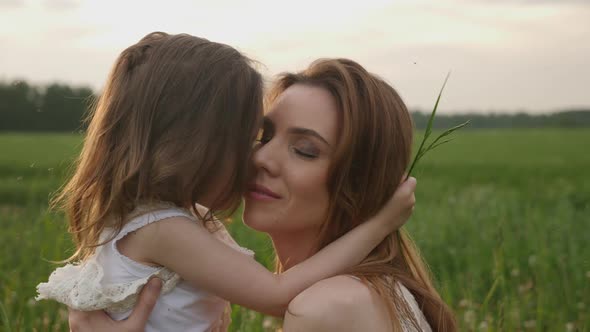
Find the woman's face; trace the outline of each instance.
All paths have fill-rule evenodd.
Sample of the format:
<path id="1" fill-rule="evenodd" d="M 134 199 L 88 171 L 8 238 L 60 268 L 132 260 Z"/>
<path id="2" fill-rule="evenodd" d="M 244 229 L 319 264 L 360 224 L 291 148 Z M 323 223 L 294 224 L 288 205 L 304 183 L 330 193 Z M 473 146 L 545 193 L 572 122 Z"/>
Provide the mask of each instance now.
<path id="1" fill-rule="evenodd" d="M 244 222 L 249 226 L 259 231 L 270 233 L 311 231 L 315 232 L 326 218 L 329 202 L 329 197 L 327 187 L 328 171 L 332 158 L 332 152 L 338 136 L 338 109 L 335 101 L 328 91 L 323 88 L 300 84 L 295 84 L 284 91 L 276 100 L 266 115 L 259 141 L 253 156 L 253 165 L 255 172 L 245 196 Z"/>

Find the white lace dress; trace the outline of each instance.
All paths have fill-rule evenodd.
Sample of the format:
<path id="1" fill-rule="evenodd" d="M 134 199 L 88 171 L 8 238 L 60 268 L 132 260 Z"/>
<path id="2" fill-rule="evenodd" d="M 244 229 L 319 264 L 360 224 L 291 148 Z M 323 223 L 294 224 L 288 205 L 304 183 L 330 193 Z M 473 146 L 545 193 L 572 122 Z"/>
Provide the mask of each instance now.
<path id="1" fill-rule="evenodd" d="M 411 292 L 401 283 L 396 283 L 398 294 L 402 293 L 401 294 L 404 300 L 409 306 L 410 311 L 413 316 L 412 319 L 418 324 L 419 330 L 417 330 L 412 321 L 406 317 L 401 319 L 401 323 L 403 332 L 433 332 L 418 304 Z"/>
<path id="2" fill-rule="evenodd" d="M 37 286 L 38 295 L 36 299 L 53 299 L 72 308 L 83 311 L 104 310 L 115 320 L 123 320 L 129 316 L 140 291 L 150 278 L 157 277 L 163 280 L 162 292 L 148 321 L 145 331 L 226 331 L 230 322 L 230 307 L 228 302 L 193 286 L 184 281 L 175 273 L 163 267 L 155 267 L 142 264 L 123 255 L 118 251 L 116 243 L 131 232 L 151 223 L 173 217 L 184 216 L 204 225 L 187 210 L 168 205 L 142 206 L 132 213 L 132 217 L 119 234 L 111 241 L 97 248 L 93 256 L 79 264 L 69 264 L 56 270 L 51 274 L 47 283 L 42 283 Z M 213 236 L 233 248 L 253 257 L 253 252 L 239 246 L 231 237 L 225 228 L 219 221 L 215 221 Z M 109 238 L 113 230 L 107 230 L 101 236 L 101 240 Z M 204 207 L 197 207 L 202 212 Z"/>

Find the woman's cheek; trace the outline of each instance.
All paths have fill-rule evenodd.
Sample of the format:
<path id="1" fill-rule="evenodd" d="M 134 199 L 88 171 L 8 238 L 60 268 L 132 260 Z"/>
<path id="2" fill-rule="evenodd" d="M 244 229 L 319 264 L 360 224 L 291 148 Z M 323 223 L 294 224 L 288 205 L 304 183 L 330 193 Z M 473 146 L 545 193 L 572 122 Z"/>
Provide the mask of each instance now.
<path id="1" fill-rule="evenodd" d="M 291 205 L 286 216 L 296 217 L 300 223 L 312 228 L 320 225 L 325 219 L 329 204 L 329 197 L 327 189 L 327 170 L 322 169 L 320 170 L 316 169 L 310 170 L 300 169 L 298 173 L 292 177 Z"/>

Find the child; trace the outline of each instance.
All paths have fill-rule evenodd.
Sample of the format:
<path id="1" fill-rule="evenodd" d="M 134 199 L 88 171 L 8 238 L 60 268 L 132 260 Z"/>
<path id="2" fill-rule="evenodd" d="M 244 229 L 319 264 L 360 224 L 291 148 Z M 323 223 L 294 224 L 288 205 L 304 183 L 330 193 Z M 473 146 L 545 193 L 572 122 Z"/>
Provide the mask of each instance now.
<path id="1" fill-rule="evenodd" d="M 248 162 L 261 117 L 262 107 L 262 78 L 245 57 L 231 47 L 188 35 L 170 35 L 155 31 L 124 51 L 117 60 L 92 117 L 76 171 L 57 199 L 64 205 L 78 251 L 69 259 L 79 261 L 56 270 L 46 283 L 38 285 L 39 299 L 53 299 L 79 310 L 105 309 L 116 321 L 127 318 L 139 292 L 151 277 L 163 279 L 163 292 L 148 322 L 147 331 L 225 331 L 229 323 L 229 301 L 268 314 L 282 316 L 288 304 L 297 294 L 317 281 L 337 274 L 361 262 L 378 243 L 407 220 L 411 192 L 395 195 L 381 212 L 304 262 L 279 275 L 273 274 L 252 259 L 248 251 L 237 246 L 220 222 L 213 217 L 211 211 L 226 211 L 221 215 L 227 216 L 237 208 L 246 180 Z"/>

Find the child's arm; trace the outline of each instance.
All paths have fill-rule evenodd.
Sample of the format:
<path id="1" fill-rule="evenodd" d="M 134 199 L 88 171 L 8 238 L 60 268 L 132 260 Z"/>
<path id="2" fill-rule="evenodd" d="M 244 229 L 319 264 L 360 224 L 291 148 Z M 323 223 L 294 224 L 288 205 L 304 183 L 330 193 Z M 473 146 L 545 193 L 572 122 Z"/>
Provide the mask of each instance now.
<path id="1" fill-rule="evenodd" d="M 249 257 L 233 249 L 216 239 L 203 227 L 185 218 L 179 217 L 160 221 L 142 228 L 142 250 L 151 261 L 175 271 L 185 280 L 229 301 L 263 313 L 279 316 L 283 315 L 290 301 L 302 291 L 318 281 L 336 275 L 361 262 L 387 235 L 404 224 L 410 215 L 414 204 L 415 179 L 411 178 L 400 186 L 384 208 L 375 216 L 327 246 L 310 258 L 281 274 L 274 274 Z"/>

